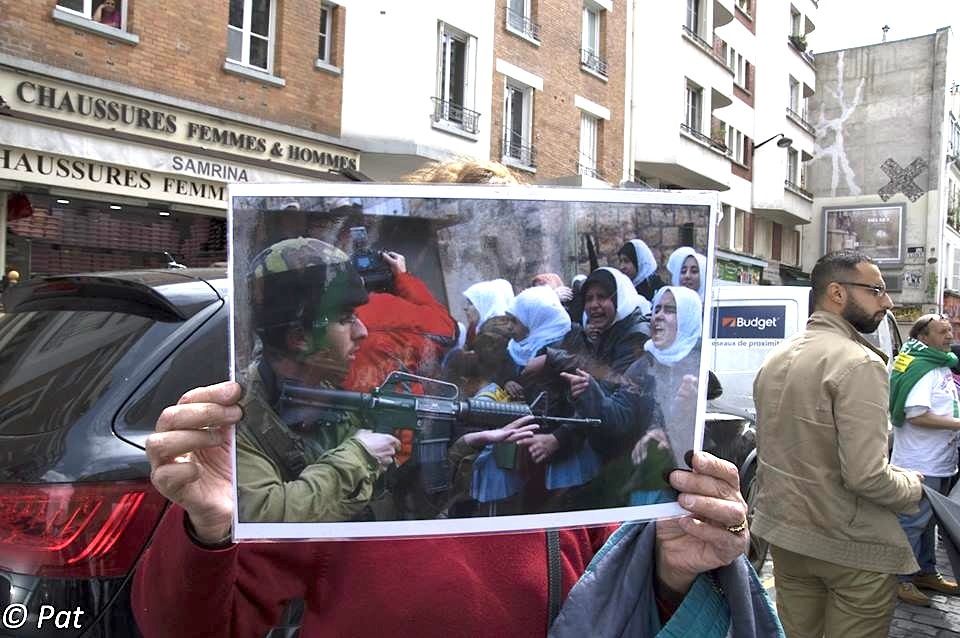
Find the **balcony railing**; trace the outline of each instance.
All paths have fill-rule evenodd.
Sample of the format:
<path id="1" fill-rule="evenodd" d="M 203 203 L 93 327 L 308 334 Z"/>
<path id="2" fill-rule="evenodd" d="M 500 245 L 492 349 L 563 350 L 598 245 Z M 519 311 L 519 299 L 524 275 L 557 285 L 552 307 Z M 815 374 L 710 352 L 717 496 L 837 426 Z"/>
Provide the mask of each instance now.
<path id="1" fill-rule="evenodd" d="M 525 166 L 532 168 L 536 168 L 536 149 L 531 145 L 524 145 L 522 139 L 514 133 L 510 131 L 505 131 L 502 141 L 502 156 L 513 160 Z"/>
<path id="2" fill-rule="evenodd" d="M 809 191 L 805 189 L 801 186 L 792 182 L 792 181 L 788 179 L 784 181 L 786 189 L 791 191 L 808 199 L 813 200 L 813 194 Z"/>
<path id="3" fill-rule="evenodd" d="M 432 118 L 434 122 L 449 122 L 468 133 L 473 134 L 478 134 L 478 121 L 481 113 L 466 108 L 453 102 L 444 100 L 438 97 L 433 97 L 434 109 Z"/>
<path id="4" fill-rule="evenodd" d="M 807 44 L 805 36 L 799 35 L 789 35 L 787 38 L 789 43 L 794 49 L 809 65 L 814 66 L 815 62 L 814 56 L 807 49 Z"/>
<path id="5" fill-rule="evenodd" d="M 787 106 L 787 116 L 799 126 L 812 135 L 816 134 L 815 128 L 799 113 L 795 111 L 791 108 Z"/>
<path id="6" fill-rule="evenodd" d="M 597 179 L 601 179 L 599 171 L 597 167 L 595 158 L 588 157 L 581 154 L 577 164 L 577 174 Z"/>
<path id="7" fill-rule="evenodd" d="M 681 123 L 681 130 L 688 135 L 694 138 L 701 143 L 723 154 L 727 155 L 727 147 L 725 143 L 714 139 L 698 130 L 695 129 L 684 123 Z"/>
<path id="8" fill-rule="evenodd" d="M 581 49 L 581 64 L 588 69 L 604 77 L 608 76 L 607 67 L 607 61 L 596 53 L 587 49 Z"/>
<path id="9" fill-rule="evenodd" d="M 513 10 L 508 7 L 506 9 L 506 22 L 508 27 L 512 30 L 520 33 L 529 38 L 538 42 L 540 41 L 540 25 L 532 21 L 522 13 Z"/>

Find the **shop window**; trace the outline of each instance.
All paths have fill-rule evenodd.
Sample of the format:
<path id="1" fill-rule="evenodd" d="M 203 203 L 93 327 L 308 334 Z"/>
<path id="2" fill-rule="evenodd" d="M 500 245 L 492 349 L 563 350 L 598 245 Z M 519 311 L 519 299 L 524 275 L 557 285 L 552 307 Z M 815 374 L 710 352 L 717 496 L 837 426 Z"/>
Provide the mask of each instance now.
<path id="1" fill-rule="evenodd" d="M 227 57 L 228 61 L 251 67 L 268 73 L 272 72 L 273 54 L 273 43 L 275 36 L 274 6 L 271 0 L 229 0 L 229 21 L 227 35 Z"/>

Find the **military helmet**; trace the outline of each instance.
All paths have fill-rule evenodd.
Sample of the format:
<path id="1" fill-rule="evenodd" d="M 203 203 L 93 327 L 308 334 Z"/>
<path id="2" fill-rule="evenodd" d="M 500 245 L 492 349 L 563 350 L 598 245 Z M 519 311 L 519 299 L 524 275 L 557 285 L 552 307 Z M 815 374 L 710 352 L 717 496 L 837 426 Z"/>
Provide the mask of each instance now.
<path id="1" fill-rule="evenodd" d="M 254 329 L 265 343 L 281 347 L 287 328 L 299 325 L 315 337 L 314 341 L 321 346 L 328 322 L 336 320 L 338 314 L 367 302 L 368 296 L 362 280 L 346 254 L 335 246 L 314 238 L 297 237 L 280 241 L 267 247 L 253 258 L 248 275 L 251 288 Z"/>

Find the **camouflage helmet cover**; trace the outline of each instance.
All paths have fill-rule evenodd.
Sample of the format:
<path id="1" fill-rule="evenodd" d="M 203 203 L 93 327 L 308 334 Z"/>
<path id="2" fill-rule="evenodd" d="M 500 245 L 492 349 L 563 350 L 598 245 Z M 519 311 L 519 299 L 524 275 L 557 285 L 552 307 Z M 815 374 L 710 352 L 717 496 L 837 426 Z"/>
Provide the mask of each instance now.
<path id="1" fill-rule="evenodd" d="M 361 278 L 344 252 L 332 245 L 317 239 L 299 237 L 280 241 L 267 247 L 253 258 L 249 271 L 253 305 L 254 328 L 259 332 L 274 328 L 290 326 L 299 323 L 306 329 L 322 327 L 336 314 L 367 302 L 368 297 Z"/>

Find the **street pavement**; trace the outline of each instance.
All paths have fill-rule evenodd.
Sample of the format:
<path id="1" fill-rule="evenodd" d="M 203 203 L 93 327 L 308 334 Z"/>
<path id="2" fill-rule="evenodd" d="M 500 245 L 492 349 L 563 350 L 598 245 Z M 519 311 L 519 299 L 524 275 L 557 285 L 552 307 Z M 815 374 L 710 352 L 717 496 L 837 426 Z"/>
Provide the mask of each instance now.
<path id="1" fill-rule="evenodd" d="M 898 600 L 889 634 L 889 638 L 923 638 L 928 637 L 937 638 L 956 637 L 960 636 L 960 596 L 952 597 L 925 591 L 933 600 L 932 607 L 927 608 L 909 605 Z M 769 556 L 760 575 L 761 581 L 771 598 L 775 601 L 775 583 L 773 575 L 772 563 Z M 953 576 L 948 559 L 942 549 L 938 548 L 937 554 L 938 568 L 946 575 Z"/>

